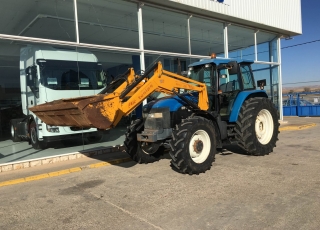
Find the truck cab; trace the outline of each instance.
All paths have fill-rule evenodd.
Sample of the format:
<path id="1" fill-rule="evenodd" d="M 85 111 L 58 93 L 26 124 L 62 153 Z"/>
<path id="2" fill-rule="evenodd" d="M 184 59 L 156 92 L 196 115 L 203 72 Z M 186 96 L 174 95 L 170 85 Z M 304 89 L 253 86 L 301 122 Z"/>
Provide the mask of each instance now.
<path id="1" fill-rule="evenodd" d="M 105 76 L 101 65 L 95 55 L 85 50 L 74 50 L 50 47 L 46 46 L 28 46 L 20 49 L 20 76 L 21 98 L 24 117 L 19 119 L 15 119 L 11 121 L 11 133 L 13 141 L 27 140 L 37 149 L 45 148 L 47 142 L 69 139 L 79 137 L 83 134 L 89 138 L 94 139 L 101 137 L 102 133 L 95 128 L 84 129 L 75 127 L 49 126 L 43 122 L 33 113 L 29 109 L 34 106 L 48 102 L 64 98 L 72 98 L 82 96 L 88 96 L 98 94 L 105 86 Z"/>

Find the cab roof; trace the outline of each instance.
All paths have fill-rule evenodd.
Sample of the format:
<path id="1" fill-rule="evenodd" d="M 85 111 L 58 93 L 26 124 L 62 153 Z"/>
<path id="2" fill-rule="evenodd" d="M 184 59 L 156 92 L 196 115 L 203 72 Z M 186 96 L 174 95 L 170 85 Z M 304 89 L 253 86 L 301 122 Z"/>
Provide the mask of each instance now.
<path id="1" fill-rule="evenodd" d="M 231 59 L 219 58 L 215 58 L 213 59 L 203 59 L 197 62 L 195 62 L 189 65 L 189 67 L 192 67 L 207 64 L 213 63 L 217 65 L 222 64 L 226 64 L 231 61 L 235 61 L 239 63 L 249 63 L 251 64 L 255 62 L 253 60 L 237 59 Z"/>

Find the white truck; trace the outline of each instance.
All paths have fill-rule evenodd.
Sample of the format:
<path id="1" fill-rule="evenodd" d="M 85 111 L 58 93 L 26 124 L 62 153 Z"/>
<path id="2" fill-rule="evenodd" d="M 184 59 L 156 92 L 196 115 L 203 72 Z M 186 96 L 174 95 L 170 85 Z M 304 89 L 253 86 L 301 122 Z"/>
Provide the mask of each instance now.
<path id="1" fill-rule="evenodd" d="M 20 82 L 22 107 L 24 118 L 14 119 L 11 120 L 11 138 L 14 142 L 23 141 L 27 141 L 32 145 L 34 149 L 42 149 L 46 148 L 48 142 L 68 139 L 85 137 L 92 141 L 100 139 L 104 132 L 96 129 L 97 128 L 84 129 L 73 127 L 49 126 L 43 122 L 29 110 L 30 107 L 55 100 L 64 98 L 68 98 L 98 94 L 105 86 L 105 76 L 101 65 L 95 55 L 85 50 L 76 50 L 37 45 L 30 45 L 20 49 Z"/>

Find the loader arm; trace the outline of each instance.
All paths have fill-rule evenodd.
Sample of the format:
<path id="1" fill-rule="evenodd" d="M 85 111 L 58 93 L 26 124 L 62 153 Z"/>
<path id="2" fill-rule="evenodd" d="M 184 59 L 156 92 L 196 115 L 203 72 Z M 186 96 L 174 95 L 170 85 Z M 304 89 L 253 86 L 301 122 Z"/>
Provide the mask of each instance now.
<path id="1" fill-rule="evenodd" d="M 49 125 L 83 127 L 87 128 L 91 127 L 95 127 L 99 129 L 108 129 L 116 126 L 124 115 L 126 116 L 139 106 L 149 95 L 155 92 L 163 92 L 174 95 L 174 91 L 178 89 L 184 89 L 190 91 L 194 91 L 199 93 L 198 106 L 201 110 L 208 110 L 208 97 L 206 85 L 191 79 L 164 70 L 160 61 L 154 67 L 147 71 L 144 75 L 139 77 L 134 81 L 128 80 L 129 84 L 125 82 L 118 87 L 114 92 L 104 95 L 96 95 L 89 97 L 84 97 L 61 100 L 51 102 L 36 106 L 30 109 L 44 122 Z M 133 69 L 129 76 L 134 77 Z M 153 74 L 149 79 L 148 76 L 154 70 Z"/>

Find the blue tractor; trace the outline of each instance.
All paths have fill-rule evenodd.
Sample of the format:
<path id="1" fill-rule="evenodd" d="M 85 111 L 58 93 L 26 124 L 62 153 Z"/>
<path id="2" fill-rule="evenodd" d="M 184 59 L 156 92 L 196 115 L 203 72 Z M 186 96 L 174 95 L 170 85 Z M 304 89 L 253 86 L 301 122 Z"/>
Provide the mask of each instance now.
<path id="1" fill-rule="evenodd" d="M 200 60 L 190 65 L 186 77 L 206 84 L 209 104 L 208 110 L 202 110 L 197 106 L 199 93 L 181 90 L 173 95 L 152 100 L 144 106 L 142 118 L 135 119 L 127 129 L 125 143 L 126 151 L 137 163 L 151 163 L 157 161 L 167 150 L 172 158 L 171 165 L 181 173 L 198 174 L 210 169 L 215 159 L 215 153 L 226 144 L 236 144 L 249 154 L 257 156 L 263 156 L 272 152 L 278 139 L 279 127 L 277 110 L 263 89 L 266 84 L 265 80 L 258 81 L 256 85 L 251 67 L 253 61 L 228 59 L 212 59 Z"/>

